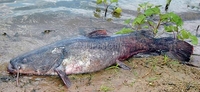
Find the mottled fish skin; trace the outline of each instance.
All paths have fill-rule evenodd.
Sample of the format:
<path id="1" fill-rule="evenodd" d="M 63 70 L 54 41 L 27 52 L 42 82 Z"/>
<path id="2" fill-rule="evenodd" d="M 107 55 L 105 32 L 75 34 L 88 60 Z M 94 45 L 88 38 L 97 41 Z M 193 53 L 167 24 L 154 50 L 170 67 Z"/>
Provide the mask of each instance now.
<path id="1" fill-rule="evenodd" d="M 71 44 L 67 47 L 68 54 L 67 52 L 67 57 L 63 60 L 62 65 L 65 66 L 65 71 L 67 74 L 80 73 L 84 73 L 97 71 L 105 68 L 112 65 L 112 64 L 116 63 L 116 60 L 122 60 L 126 59 L 133 54 L 136 54 L 144 50 L 147 50 L 148 48 L 144 46 L 139 48 L 143 50 L 137 51 L 131 48 L 133 48 L 137 46 L 135 45 L 130 45 L 133 44 L 137 44 L 137 41 L 135 40 L 128 43 L 127 44 L 125 39 L 130 39 L 130 37 L 124 35 L 124 36 L 113 37 L 109 37 L 98 39 L 93 39 L 87 40 L 77 41 L 72 44 Z M 115 40 L 120 40 L 119 44 L 115 42 Z M 130 52 L 133 51 L 135 52 Z"/>
<path id="2" fill-rule="evenodd" d="M 53 74 L 57 74 L 54 72 L 54 68 L 58 67 L 61 63 L 66 66 L 66 64 L 73 64 L 73 63 L 77 65 L 86 62 L 85 65 L 91 64 L 89 65 L 92 66 L 91 61 L 92 59 L 92 63 L 97 64 L 97 63 L 101 64 L 95 66 L 99 66 L 99 70 L 111 65 L 116 62 L 115 60 L 119 59 L 123 59 L 123 60 L 129 56 L 127 51 L 129 51 L 127 47 L 127 46 L 131 48 L 130 46 L 134 47 L 133 49 L 143 48 L 130 45 L 136 43 L 136 39 L 134 37 L 135 41 L 129 41 L 129 38 L 135 34 L 131 34 L 126 35 L 121 35 L 109 37 L 110 36 L 100 37 L 101 38 L 95 37 L 81 37 L 69 39 L 65 39 L 49 45 L 40 48 L 26 53 L 17 57 L 12 59 L 10 62 L 10 67 L 8 70 L 11 72 L 15 72 L 15 71 L 19 66 L 21 72 L 19 73 L 30 74 L 44 75 Z M 93 70 L 88 70 L 85 72 L 95 71 L 97 71 L 92 69 Z M 103 61 L 104 62 L 100 62 L 99 60 Z M 96 69 L 97 67 L 93 68 Z M 72 61 L 69 60 L 72 59 Z M 84 60 L 89 60 L 87 61 Z M 79 71 L 82 72 L 84 71 Z"/>
<path id="3" fill-rule="evenodd" d="M 106 34 L 104 29 L 103 31 L 99 30 L 101 31 L 94 32 L 89 36 L 69 39 L 65 39 L 49 45 L 43 47 L 30 52 L 26 53 L 11 60 L 7 70 L 12 73 L 16 73 L 18 71 L 23 74 L 51 75 L 58 74 L 61 78 L 67 87 L 71 86 L 69 80 L 66 75 L 73 74 L 86 73 L 98 71 L 117 63 L 120 66 L 125 69 L 131 69 L 125 65 L 122 61 L 130 57 L 139 53 L 146 52 L 165 51 L 169 53 L 177 59 L 184 61 L 188 61 L 189 58 L 193 50 L 193 46 L 183 41 L 177 40 L 172 39 L 174 38 L 160 38 L 156 39 L 152 37 L 148 31 L 141 31 L 128 34 L 111 36 L 107 36 L 107 32 Z"/>

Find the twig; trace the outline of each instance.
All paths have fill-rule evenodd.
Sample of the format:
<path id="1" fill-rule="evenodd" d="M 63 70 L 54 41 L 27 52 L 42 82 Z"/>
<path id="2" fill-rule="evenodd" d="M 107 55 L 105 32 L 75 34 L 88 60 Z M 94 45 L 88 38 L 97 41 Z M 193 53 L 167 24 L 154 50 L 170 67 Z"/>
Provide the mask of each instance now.
<path id="1" fill-rule="evenodd" d="M 147 21 L 149 25 L 150 26 L 154 29 L 155 29 L 153 25 L 151 25 L 149 21 Z"/>
<path id="2" fill-rule="evenodd" d="M 198 25 L 196 31 L 196 36 L 198 36 L 198 30 L 200 26 L 200 25 Z"/>
<path id="3" fill-rule="evenodd" d="M 141 77 L 144 78 L 149 75 L 152 71 L 153 69 L 151 67 L 151 70 L 143 76 Z"/>
<path id="4" fill-rule="evenodd" d="M 159 21 L 156 27 L 156 29 L 158 29 L 160 25 L 161 21 L 161 19 L 159 19 Z"/>
<path id="5" fill-rule="evenodd" d="M 109 8 L 108 4 L 105 9 L 105 12 L 104 17 L 106 17 L 107 16 L 108 6 Z"/>
<path id="6" fill-rule="evenodd" d="M 108 7 L 113 3 L 108 4 L 108 6 L 105 2 L 104 4 L 105 8 L 105 12 L 104 16 L 106 17 L 107 15 Z"/>
<path id="7" fill-rule="evenodd" d="M 167 12 L 170 4 L 171 2 L 171 0 L 167 0 L 167 3 L 165 7 L 165 11 Z"/>

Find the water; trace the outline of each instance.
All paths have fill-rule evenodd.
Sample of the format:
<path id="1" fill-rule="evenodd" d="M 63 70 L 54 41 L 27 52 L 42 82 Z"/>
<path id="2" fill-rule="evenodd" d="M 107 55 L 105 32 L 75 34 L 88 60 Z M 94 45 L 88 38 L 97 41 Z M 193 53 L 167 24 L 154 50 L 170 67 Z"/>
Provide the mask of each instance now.
<path id="1" fill-rule="evenodd" d="M 62 12 L 66 13 L 62 16 L 67 15 L 74 16 L 79 15 L 87 17 L 93 17 L 93 11 L 94 11 L 96 7 L 100 7 L 103 8 L 103 6 L 98 6 L 96 5 L 95 1 L 87 0 L 16 0 L 1 0 L 0 3 L 0 18 L 4 20 L 5 19 L 14 17 L 27 15 L 28 16 L 40 13 L 44 14 L 49 13 L 58 13 Z M 199 1 L 197 0 L 175 0 L 177 1 L 172 1 L 170 7 L 169 6 L 169 11 L 180 12 L 187 12 L 193 10 L 190 8 L 194 7 L 196 7 L 192 9 L 194 10 L 198 8 L 199 8 Z M 166 1 L 164 0 L 140 0 L 119 0 L 119 7 L 120 7 L 125 10 L 126 10 L 136 11 L 139 3 L 140 4 L 144 2 L 149 2 L 153 4 L 160 5 L 162 5 L 161 9 L 165 10 L 164 9 L 164 8 Z M 126 13 L 123 14 L 126 15 Z"/>
<path id="2" fill-rule="evenodd" d="M 1 26 L 5 28 L 5 24 L 10 23 L 8 24 L 28 23 L 43 23 L 51 21 L 55 21 L 54 19 L 58 17 L 60 18 L 57 19 L 60 19 L 61 16 L 63 18 L 80 17 L 94 18 L 93 13 L 97 7 L 102 9 L 105 6 L 101 5 L 96 5 L 95 0 L 1 0 L 0 3 L 0 18 L 2 21 Z M 137 0 L 119 0 L 119 1 L 118 5 L 124 10 L 123 15 L 120 19 L 126 19 L 133 16 L 137 10 L 138 4 L 144 3 L 145 2 L 149 2 L 153 4 L 160 5 L 162 5 L 161 10 L 164 10 L 166 2 L 165 0 Z M 171 2 L 169 9 L 169 11 L 177 12 L 177 13 L 194 11 L 199 12 L 199 1 L 197 0 L 175 0 Z M 108 14 L 109 18 L 110 17 L 112 16 Z M 111 9 L 107 10 L 111 12 Z M 116 4 L 112 4 L 111 7 L 114 5 Z M 61 21 L 61 20 L 55 20 L 57 21 Z"/>
<path id="3" fill-rule="evenodd" d="M 30 15 L 36 13 L 49 12 L 64 11 L 69 14 L 83 14 L 86 16 L 91 16 L 87 13 L 90 13 L 90 15 L 96 6 L 95 1 L 87 0 L 1 0 L 0 3 L 0 14 L 2 19 L 2 17 L 4 18 L 13 17 L 23 15 Z M 159 5 L 163 5 L 162 8 L 164 8 L 166 1 L 164 0 L 142 0 L 119 0 L 119 6 L 123 9 L 137 10 L 138 4 L 140 4 L 145 2 L 149 2 L 153 4 Z M 186 6 L 195 6 L 199 7 L 199 1 L 197 0 L 175 0 L 177 1 L 172 1 L 169 9 L 170 11 L 179 12 L 185 12 L 191 9 Z"/>

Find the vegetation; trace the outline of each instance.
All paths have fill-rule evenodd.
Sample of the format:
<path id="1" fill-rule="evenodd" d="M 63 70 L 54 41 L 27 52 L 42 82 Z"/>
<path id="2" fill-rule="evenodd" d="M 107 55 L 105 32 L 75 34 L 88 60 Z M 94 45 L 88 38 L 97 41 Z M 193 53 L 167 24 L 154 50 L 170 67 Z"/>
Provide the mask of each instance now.
<path id="1" fill-rule="evenodd" d="M 171 0 L 167 0 L 167 3 L 165 9 L 166 13 L 162 13 L 160 9 L 161 5 L 154 5 L 147 2 L 148 3 L 145 3 L 139 4 L 139 6 L 137 10 L 138 14 L 137 14 L 136 18 L 132 19 L 133 18 L 127 19 L 123 22 L 129 26 L 128 28 L 123 28 L 119 31 L 115 33 L 118 34 L 125 34 L 142 29 L 149 29 L 153 31 L 154 36 L 157 36 L 158 30 L 161 26 L 164 30 L 162 33 L 166 32 L 173 33 L 175 39 L 183 40 L 188 39 L 190 39 L 192 43 L 192 44 L 196 45 L 198 44 L 198 40 L 196 36 L 191 34 L 190 32 L 182 28 L 183 24 L 183 21 L 179 15 L 178 15 L 173 12 L 167 12 L 168 8 L 170 4 Z M 116 3 L 117 6 L 118 0 L 110 0 L 110 2 L 109 2 L 106 0 L 97 0 L 97 4 L 101 4 L 103 3 L 105 7 L 105 16 L 106 18 L 106 14 L 109 7 L 112 3 Z M 115 5 L 115 9 L 113 9 L 113 13 L 114 12 L 121 14 L 122 10 L 122 9 L 116 6 Z"/>
<path id="2" fill-rule="evenodd" d="M 100 90 L 100 91 L 105 92 L 107 92 L 111 90 L 111 88 L 107 86 L 103 85 L 101 85 Z"/>
<path id="3" fill-rule="evenodd" d="M 99 5 L 103 4 L 105 8 L 104 11 L 104 18 L 108 17 L 107 16 L 108 10 L 110 7 L 112 10 L 111 14 L 112 14 L 113 17 L 115 17 L 119 18 L 121 15 L 122 10 L 119 6 L 118 8 L 118 0 L 108 0 L 110 1 L 104 0 L 98 0 L 95 2 Z M 101 16 L 100 12 L 101 14 L 101 9 L 97 8 L 95 12 L 94 11 L 94 16 L 98 18 L 102 17 Z M 106 20 L 108 20 L 108 21 L 112 19 L 110 18 Z M 110 5 L 115 4 L 113 7 Z"/>

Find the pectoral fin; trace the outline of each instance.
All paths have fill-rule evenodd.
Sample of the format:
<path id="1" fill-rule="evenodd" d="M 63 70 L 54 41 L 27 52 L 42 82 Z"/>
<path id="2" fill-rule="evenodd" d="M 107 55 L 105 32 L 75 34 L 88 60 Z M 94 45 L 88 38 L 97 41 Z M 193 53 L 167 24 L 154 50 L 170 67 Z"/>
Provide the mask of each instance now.
<path id="1" fill-rule="evenodd" d="M 55 69 L 55 70 L 60 77 L 63 81 L 67 88 L 69 88 L 71 85 L 71 83 L 66 73 L 62 70 L 58 68 Z"/>
<path id="2" fill-rule="evenodd" d="M 122 69 L 127 70 L 131 70 L 131 68 L 127 66 L 127 65 L 122 62 L 118 60 L 116 62 Z"/>

